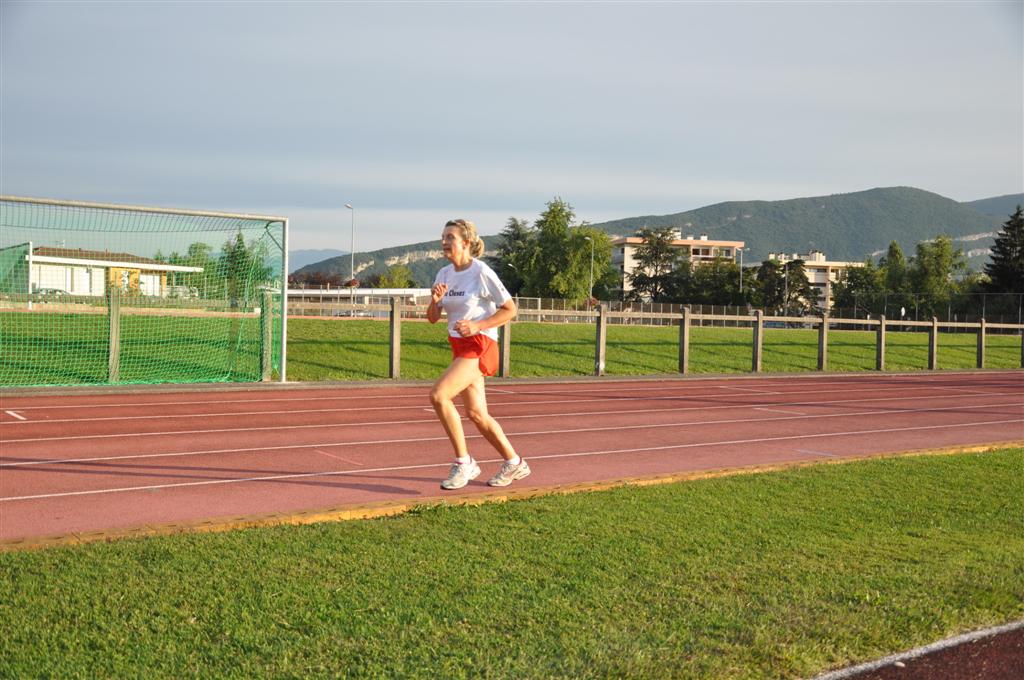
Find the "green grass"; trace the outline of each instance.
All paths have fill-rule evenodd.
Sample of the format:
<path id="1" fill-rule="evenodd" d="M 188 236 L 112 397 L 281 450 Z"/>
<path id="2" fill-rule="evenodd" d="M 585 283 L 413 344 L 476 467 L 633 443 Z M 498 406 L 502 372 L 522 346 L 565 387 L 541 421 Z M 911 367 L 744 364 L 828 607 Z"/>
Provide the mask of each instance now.
<path id="1" fill-rule="evenodd" d="M 850 662 L 871 659 L 968 630 L 1024 617 L 1024 449 L 990 453 L 877 460 L 473 507 L 429 509 L 381 520 L 171 536 L 0 555 L 0 677 L 451 677 L 796 678 Z"/>
<path id="2" fill-rule="evenodd" d="M 172 318 L 156 316 L 124 315 L 121 319 L 120 378 L 125 383 L 253 381 L 260 380 L 260 332 L 258 319 L 253 317 L 239 318 L 178 316 Z M 108 318 L 105 314 L 0 313 L 0 385 L 93 384 L 106 383 L 108 368 Z"/>
<path id="3" fill-rule="evenodd" d="M 125 382 L 186 382 L 259 381 L 259 320 L 210 317 L 169 317 L 125 315 L 122 320 L 121 380 Z M 0 316 L 0 385 L 104 383 L 107 375 L 107 320 L 105 315 L 8 313 Z M 294 318 L 289 321 L 288 378 L 295 381 L 380 379 L 388 376 L 388 325 L 374 320 L 331 320 Z M 592 324 L 517 323 L 512 326 L 511 375 L 518 377 L 573 376 L 594 375 L 595 328 Z M 609 326 L 606 349 L 606 373 L 613 376 L 675 374 L 678 366 L 678 327 Z M 742 373 L 750 371 L 752 331 L 748 328 L 693 327 L 691 334 L 690 370 L 695 373 Z M 402 325 L 402 378 L 433 379 L 449 364 L 450 356 L 443 324 L 408 322 Z M 765 329 L 762 366 L 765 372 L 814 371 L 817 365 L 817 331 L 801 329 Z M 866 371 L 874 369 L 874 332 L 832 330 L 829 335 L 829 371 Z M 927 368 L 927 333 L 891 332 L 887 336 L 887 370 L 922 370 Z M 972 333 L 942 333 L 939 340 L 939 367 L 946 369 L 975 367 L 976 336 Z M 1020 336 L 991 335 L 987 336 L 987 368 L 1020 368 Z"/>
<path id="4" fill-rule="evenodd" d="M 387 324 L 368 320 L 343 320 L 293 319 L 289 321 L 288 374 L 290 380 L 375 379 L 388 377 Z M 512 326 L 510 372 L 517 377 L 572 376 L 593 375 L 595 330 L 590 324 L 517 323 Z M 610 375 L 654 375 L 678 372 L 678 327 L 609 326 L 606 344 L 606 372 Z M 691 332 L 690 370 L 695 373 L 741 373 L 750 371 L 752 331 L 748 328 L 694 327 Z M 405 323 L 402 328 L 402 378 L 434 379 L 451 361 L 443 324 Z M 789 372 L 817 370 L 817 330 L 796 329 L 766 329 L 763 345 L 762 367 L 765 372 Z M 829 371 L 874 371 L 875 361 L 875 333 L 870 331 L 833 331 L 829 333 Z M 890 331 L 887 335 L 886 370 L 926 370 L 928 361 L 928 334 Z M 939 367 L 945 369 L 975 367 L 976 335 L 969 333 L 941 333 L 939 340 Z M 988 335 L 986 368 L 1020 368 L 1020 336 Z"/>

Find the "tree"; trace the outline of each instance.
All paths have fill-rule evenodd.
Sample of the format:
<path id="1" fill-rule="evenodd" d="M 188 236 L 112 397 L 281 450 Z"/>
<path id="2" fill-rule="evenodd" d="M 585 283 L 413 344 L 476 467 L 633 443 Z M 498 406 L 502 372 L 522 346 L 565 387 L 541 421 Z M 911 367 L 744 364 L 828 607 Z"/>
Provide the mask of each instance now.
<path id="1" fill-rule="evenodd" d="M 855 317 L 862 312 L 877 314 L 881 314 L 883 301 L 886 293 L 884 277 L 884 272 L 868 258 L 863 267 L 851 267 L 845 271 L 843 278 L 833 286 L 833 308 L 837 312 L 842 309 L 852 309 Z"/>
<path id="2" fill-rule="evenodd" d="M 499 235 L 501 239 L 498 244 L 495 254 L 486 256 L 485 261 L 492 267 L 511 295 L 519 295 L 526 285 L 526 273 L 531 272 L 537 257 L 538 243 L 536 233 L 530 226 L 527 220 L 510 217 L 505 227 Z"/>
<path id="3" fill-rule="evenodd" d="M 643 244 L 637 247 L 634 253 L 636 263 L 633 272 L 627 274 L 631 288 L 628 298 L 635 301 L 667 302 L 676 297 L 677 290 L 673 290 L 673 286 L 679 283 L 678 279 L 673 281 L 672 272 L 681 264 L 679 251 L 670 246 L 675 237 L 675 231 L 671 226 L 653 230 L 645 227 L 636 233 L 643 240 Z"/>
<path id="4" fill-rule="evenodd" d="M 946 235 L 939 235 L 934 241 L 917 243 L 915 256 L 911 263 L 909 275 L 912 287 L 919 294 L 921 307 L 926 315 L 936 315 L 950 305 L 954 297 L 962 293 L 967 281 L 964 276 L 967 270 L 966 260 L 961 249 L 954 249 L 951 238 Z"/>
<path id="5" fill-rule="evenodd" d="M 811 313 L 817 306 L 820 295 L 816 288 L 811 285 L 807 275 L 804 260 L 797 259 L 786 262 L 783 269 L 784 283 L 783 295 L 784 293 L 783 307 L 786 314 L 804 314 Z"/>
<path id="6" fill-rule="evenodd" d="M 909 266 L 902 250 L 898 242 L 894 240 L 890 244 L 886 253 L 879 261 L 879 269 L 882 277 L 885 292 L 883 298 L 890 304 L 894 304 L 903 307 L 910 305 L 913 296 L 910 279 Z M 880 314 L 885 312 L 884 307 L 875 311 Z"/>
<path id="7" fill-rule="evenodd" d="M 384 288 L 410 288 L 414 286 L 413 276 L 411 271 L 407 266 L 400 264 L 396 264 L 389 267 L 384 273 L 379 276 L 378 286 Z"/>
<path id="8" fill-rule="evenodd" d="M 591 243 L 586 237 L 592 238 L 594 253 L 594 265 L 595 281 L 599 281 L 610 261 L 610 242 L 606 234 L 590 227 L 585 222 L 574 226 L 575 216 L 571 205 L 557 197 L 547 203 L 546 208 L 536 220 L 522 253 L 513 255 L 512 259 L 523 280 L 522 294 L 540 297 L 549 297 L 581 300 L 587 296 L 590 282 Z"/>
<path id="9" fill-rule="evenodd" d="M 219 271 L 226 282 L 226 291 L 232 307 L 238 306 L 239 300 L 248 300 L 254 298 L 257 287 L 268 282 L 272 269 L 265 264 L 266 246 L 258 242 L 251 243 L 247 246 L 240 230 L 234 240 L 229 240 L 223 245 L 218 264 Z"/>
<path id="10" fill-rule="evenodd" d="M 689 285 L 688 289 L 681 290 L 680 301 L 710 305 L 731 305 L 740 304 L 739 288 L 739 268 L 737 263 L 727 258 L 717 257 L 713 260 L 691 267 L 688 260 L 677 270 Z M 684 270 L 690 270 L 688 275 L 684 274 Z"/>
<path id="11" fill-rule="evenodd" d="M 1024 216 L 1019 204 L 1015 211 L 1003 225 L 991 250 L 990 260 L 983 269 L 988 278 L 988 282 L 985 288 L 987 292 L 1024 294 Z"/>
<path id="12" fill-rule="evenodd" d="M 754 297 L 755 303 L 766 310 L 781 310 L 785 303 L 785 291 L 786 283 L 782 263 L 776 260 L 764 260 L 757 271 L 756 278 L 758 288 L 757 293 Z"/>

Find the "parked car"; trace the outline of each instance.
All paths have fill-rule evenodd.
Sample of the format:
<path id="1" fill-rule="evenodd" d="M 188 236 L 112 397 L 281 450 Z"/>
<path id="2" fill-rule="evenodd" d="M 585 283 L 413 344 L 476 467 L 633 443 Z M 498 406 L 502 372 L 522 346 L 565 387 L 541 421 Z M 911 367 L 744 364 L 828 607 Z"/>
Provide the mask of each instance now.
<path id="1" fill-rule="evenodd" d="M 56 298 L 62 298 L 69 295 L 67 292 L 61 289 L 49 288 L 40 288 L 35 291 L 35 295 L 39 297 Z"/>

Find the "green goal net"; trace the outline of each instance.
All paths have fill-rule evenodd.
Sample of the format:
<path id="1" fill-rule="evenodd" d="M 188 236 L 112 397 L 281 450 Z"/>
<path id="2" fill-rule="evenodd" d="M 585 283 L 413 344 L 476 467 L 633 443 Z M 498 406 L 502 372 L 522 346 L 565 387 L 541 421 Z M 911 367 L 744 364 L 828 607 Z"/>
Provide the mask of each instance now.
<path id="1" fill-rule="evenodd" d="M 0 196 L 0 386 L 150 383 L 244 382 L 284 380 L 287 222 L 285 218 L 65 202 Z"/>

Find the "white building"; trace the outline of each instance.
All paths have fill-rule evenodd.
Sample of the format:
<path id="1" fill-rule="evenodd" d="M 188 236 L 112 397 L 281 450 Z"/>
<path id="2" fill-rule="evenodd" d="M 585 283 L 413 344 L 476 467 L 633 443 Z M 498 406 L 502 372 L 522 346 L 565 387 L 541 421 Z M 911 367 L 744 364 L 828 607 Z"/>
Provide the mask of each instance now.
<path id="1" fill-rule="evenodd" d="M 810 285 L 818 291 L 819 309 L 825 310 L 830 309 L 833 301 L 832 292 L 832 285 L 842 278 L 846 270 L 853 267 L 863 267 L 863 262 L 833 261 L 828 261 L 824 253 L 820 251 L 814 250 L 806 254 L 799 254 L 769 253 L 767 260 L 774 260 L 782 264 L 797 260 L 803 260 L 805 272 Z"/>
<path id="2" fill-rule="evenodd" d="M 201 267 L 174 265 L 126 253 L 40 246 L 34 247 L 29 243 L 4 249 L 8 251 L 23 251 L 25 266 L 12 267 L 3 280 L 5 292 L 13 293 L 58 292 L 74 296 L 103 296 L 111 286 L 126 292 L 165 298 L 173 290 L 168 284 L 168 273 L 196 273 L 204 271 Z"/>
<path id="3" fill-rule="evenodd" d="M 742 257 L 742 248 L 746 245 L 744 241 L 711 240 L 706 233 L 696 238 L 692 235 L 684 237 L 679 233 L 677 238 L 670 243 L 671 247 L 678 250 L 695 265 L 713 261 L 718 257 L 733 261 Z M 611 264 L 620 271 L 621 291 L 624 296 L 632 290 L 627 274 L 633 274 L 638 264 L 635 255 L 636 249 L 644 245 L 644 239 L 637 237 L 620 237 L 612 241 Z"/>

